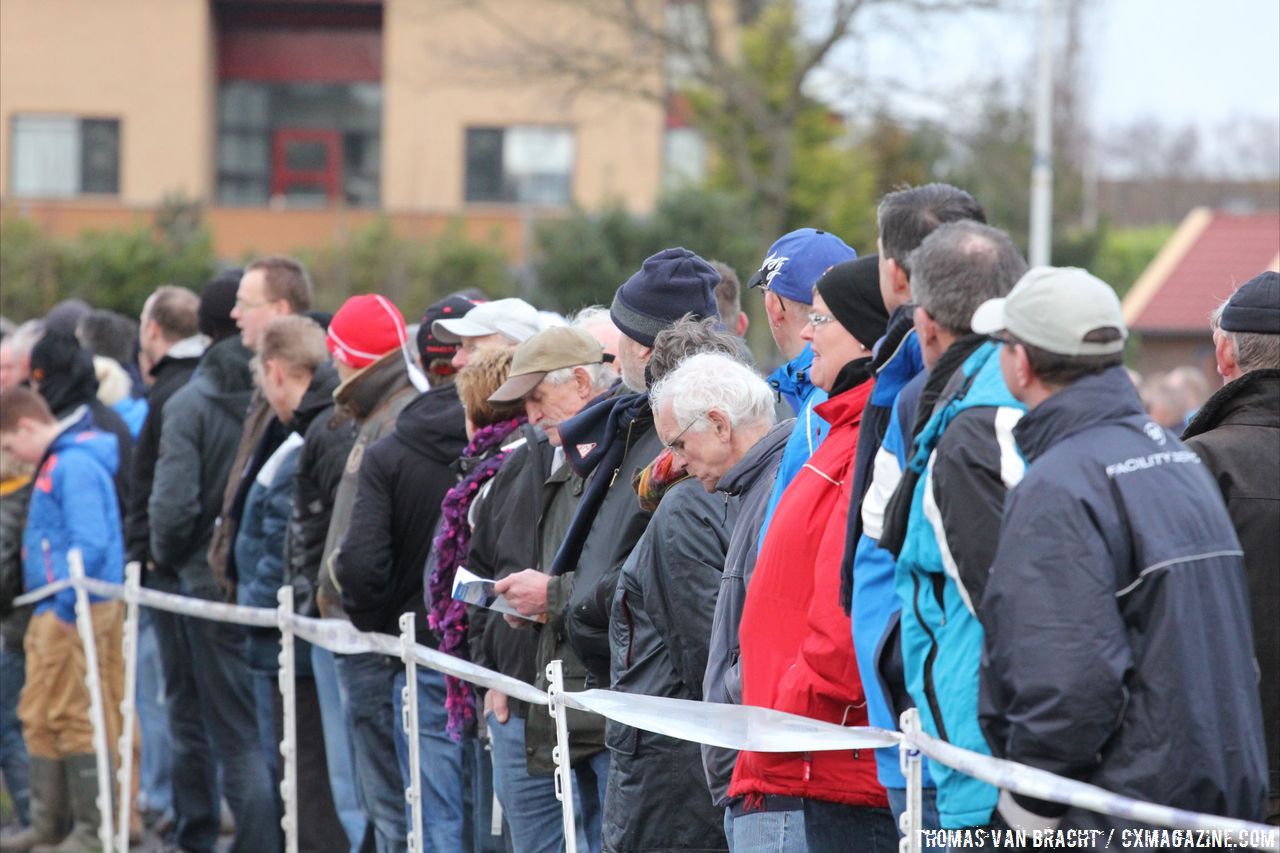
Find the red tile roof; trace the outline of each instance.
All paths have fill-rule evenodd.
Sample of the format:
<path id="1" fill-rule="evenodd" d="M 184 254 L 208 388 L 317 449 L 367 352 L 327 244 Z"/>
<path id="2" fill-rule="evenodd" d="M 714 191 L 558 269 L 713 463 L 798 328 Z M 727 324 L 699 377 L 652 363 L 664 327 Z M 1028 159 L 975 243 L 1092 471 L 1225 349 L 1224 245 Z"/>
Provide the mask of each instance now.
<path id="1" fill-rule="evenodd" d="M 1130 323 L 1134 331 L 1152 333 L 1208 333 L 1208 317 L 1212 310 L 1238 286 L 1273 265 L 1280 256 L 1280 212 L 1242 215 L 1214 212 L 1160 281 L 1150 282 L 1149 296 Z"/>

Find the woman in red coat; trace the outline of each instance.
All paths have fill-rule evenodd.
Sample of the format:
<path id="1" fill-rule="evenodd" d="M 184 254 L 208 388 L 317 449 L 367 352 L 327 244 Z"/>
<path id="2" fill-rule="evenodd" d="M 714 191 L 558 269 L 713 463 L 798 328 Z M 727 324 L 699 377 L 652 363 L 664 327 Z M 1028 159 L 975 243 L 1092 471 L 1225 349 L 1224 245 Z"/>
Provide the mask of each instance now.
<path id="1" fill-rule="evenodd" d="M 801 336 L 811 342 L 814 357 L 809 377 L 831 397 L 814 410 L 830 424 L 829 434 L 785 492 L 764 540 L 748 591 L 740 629 L 744 702 L 847 726 L 867 725 L 865 701 L 852 644 L 849 618 L 839 605 L 840 573 L 852 486 L 852 472 L 862 412 L 874 384 L 868 370 L 871 348 L 887 327 L 887 314 L 879 292 L 876 258 L 870 257 L 832 267 L 815 285 L 813 312 Z M 802 753 L 740 753 L 729 793 L 751 799 L 768 796 L 803 799 L 806 840 L 810 851 L 895 851 L 898 837 L 871 750 Z"/>

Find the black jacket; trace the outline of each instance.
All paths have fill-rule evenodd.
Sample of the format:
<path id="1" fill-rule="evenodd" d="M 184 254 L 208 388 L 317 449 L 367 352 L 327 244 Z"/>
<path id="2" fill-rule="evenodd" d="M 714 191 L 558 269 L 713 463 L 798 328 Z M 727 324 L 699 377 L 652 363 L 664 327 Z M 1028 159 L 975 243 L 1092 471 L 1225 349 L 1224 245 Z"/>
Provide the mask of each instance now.
<path id="1" fill-rule="evenodd" d="M 429 554 L 442 500 L 457 479 L 452 466 L 467 444 L 464 413 L 455 388 L 446 384 L 417 397 L 398 415 L 393 432 L 368 446 L 363 456 L 355 498 L 346 535 L 333 563 L 341 589 L 343 607 L 355 628 L 398 635 L 400 614 L 414 611 L 419 642 L 435 646 L 427 621 L 423 592 L 423 568 Z"/>
<path id="2" fill-rule="evenodd" d="M 252 355 L 234 335 L 216 342 L 205 352 L 191 381 L 172 395 L 164 407 L 164 423 L 148 507 L 151 557 L 159 570 L 157 580 L 177 574 L 182 593 L 215 600 L 222 597 L 208 562 L 207 550 L 222 504 L 231 460 L 240 441 L 246 409 L 254 386 L 249 366 Z"/>
<path id="3" fill-rule="evenodd" d="M 985 631 L 979 703 L 980 723 L 994 755 L 1089 783 L 1115 793 L 1175 807 L 1258 821 L 1264 819 L 1267 788 L 1264 739 L 1248 611 L 1248 593 L 1240 546 L 1216 486 L 1197 456 L 1146 416 L 1125 371 L 1119 366 L 1070 384 L 1028 413 L 1013 430 L 1028 465 L 1024 478 L 1008 495 L 996 553 L 979 612 Z M 1003 794 L 999 811 L 1007 818 L 1016 806 L 1040 815 L 1062 814 L 1061 826 L 1103 829 L 1133 827 L 1132 822 L 1025 798 L 1009 804 Z"/>
<path id="4" fill-rule="evenodd" d="M 1273 795 L 1280 792 L 1280 368 L 1252 371 L 1219 389 L 1202 407 L 1183 434 L 1188 447 L 1196 452 L 1217 482 L 1242 545 L 1250 595 L 1256 653 L 1261 670 L 1262 704 Z"/>
<path id="5" fill-rule="evenodd" d="M 148 410 L 136 443 L 133 456 L 133 481 L 125 518 L 126 561 L 138 561 L 145 567 L 150 561 L 148 507 L 162 430 L 164 405 L 173 394 L 187 383 L 197 368 L 203 349 L 200 339 L 189 339 L 175 344 L 166 355 L 159 360 L 150 371 L 153 381 L 147 396 Z"/>
<path id="6" fill-rule="evenodd" d="M 511 452 L 473 509 L 474 526 L 469 548 L 467 568 L 479 576 L 497 579 L 538 565 L 538 532 L 543 511 L 544 485 L 550 473 L 554 450 L 543 433 L 525 424 L 520 431 L 526 442 Z M 511 628 L 502 617 L 485 608 L 476 607 L 469 614 L 469 634 L 471 661 L 528 683 L 535 682 L 538 633 L 530 627 Z M 517 700 L 510 700 L 511 711 L 524 719 L 527 715 L 527 705 Z"/>
<path id="7" fill-rule="evenodd" d="M 730 537 L 713 618 L 703 688 L 703 697 L 707 702 L 741 704 L 742 692 L 738 630 L 759 547 L 759 535 L 782 455 L 795 423 L 793 418 L 773 427 L 717 484 L 718 491 L 738 502 L 737 522 Z M 712 798 L 719 807 L 727 804 L 727 793 L 737 755 L 735 750 L 702 746 L 705 773 Z"/>
<path id="8" fill-rule="evenodd" d="M 311 394 L 310 390 L 294 413 L 292 426 L 305 437 L 294 478 L 292 507 L 286 541 L 285 576 L 294 588 L 295 611 L 303 615 L 319 617 L 316 590 L 336 492 L 356 435 L 355 424 L 351 419 L 337 416 L 331 390 L 325 394 Z M 315 374 L 323 371 L 337 379 L 332 367 L 327 365 Z"/>
<path id="9" fill-rule="evenodd" d="M 7 651 L 21 654 L 24 647 L 24 638 L 33 610 L 33 604 L 14 609 L 13 600 L 24 593 L 24 577 L 22 553 L 22 542 L 31 490 L 31 477 L 25 474 L 6 478 L 0 482 L 0 643 Z"/>
<path id="10" fill-rule="evenodd" d="M 713 617 L 730 536 L 737 513 L 737 501 L 724 494 L 710 494 L 695 480 L 687 479 L 672 486 L 663 497 L 646 530 L 620 571 L 609 629 L 612 650 L 612 689 L 619 692 L 701 701 Z M 602 831 L 603 848 L 608 851 L 725 850 L 724 810 L 713 803 L 703 771 L 700 745 L 636 729 L 610 720 L 606 726 L 611 758 Z"/>
<path id="11" fill-rule="evenodd" d="M 576 572 L 571 595 L 564 619 L 567 638 L 589 672 L 588 687 L 603 687 L 610 682 L 610 653 L 609 620 L 619 571 L 645 530 L 651 514 L 641 508 L 631 484 L 636 472 L 648 465 L 662 449 L 646 394 L 623 393 L 601 399 L 561 425 L 560 431 L 569 465 L 588 482 L 569 531 L 552 567 L 552 575 Z"/>

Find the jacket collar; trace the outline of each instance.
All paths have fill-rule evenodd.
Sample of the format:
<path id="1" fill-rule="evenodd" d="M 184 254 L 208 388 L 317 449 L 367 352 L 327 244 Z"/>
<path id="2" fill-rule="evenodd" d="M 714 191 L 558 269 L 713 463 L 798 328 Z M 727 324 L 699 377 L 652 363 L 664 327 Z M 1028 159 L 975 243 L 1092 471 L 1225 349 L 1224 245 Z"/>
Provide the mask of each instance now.
<path id="1" fill-rule="evenodd" d="M 1196 414 L 1182 436 L 1183 440 L 1209 431 L 1226 422 L 1277 427 L 1280 423 L 1280 369 L 1259 369 L 1245 374 L 1220 388 L 1206 402 Z"/>
<path id="2" fill-rule="evenodd" d="M 857 423 L 874 388 L 875 382 L 869 379 L 829 399 L 814 408 L 814 412 L 828 423 L 833 431 L 839 426 Z"/>
<path id="3" fill-rule="evenodd" d="M 744 455 L 717 483 L 717 490 L 733 496 L 740 495 L 753 488 L 759 479 L 772 469 L 768 463 L 776 456 L 780 456 L 794 428 L 795 419 L 789 419 L 777 424 Z"/>
<path id="4" fill-rule="evenodd" d="M 779 395 L 797 400 L 803 400 L 813 386 L 808 377 L 808 372 L 813 360 L 813 355 L 810 345 L 806 344 L 801 353 L 793 359 L 780 367 L 769 376 L 769 383 Z"/>
<path id="5" fill-rule="evenodd" d="M 1032 462 L 1057 443 L 1081 431 L 1097 425 L 1143 414 L 1143 409 L 1134 387 L 1123 367 L 1118 366 L 1084 378 L 1057 392 L 1023 417 L 1013 429 L 1015 440 L 1028 462 Z"/>
<path id="6" fill-rule="evenodd" d="M 296 432 L 305 433 L 309 425 L 315 417 L 333 404 L 333 393 L 339 383 L 336 371 L 331 364 L 326 363 L 319 366 L 314 372 L 308 387 L 294 412 L 289 426 Z"/>
<path id="7" fill-rule="evenodd" d="M 384 399 L 404 387 L 412 387 L 401 351 L 397 348 L 372 364 L 364 368 L 339 385 L 333 393 L 334 401 L 358 420 L 366 419 Z"/>

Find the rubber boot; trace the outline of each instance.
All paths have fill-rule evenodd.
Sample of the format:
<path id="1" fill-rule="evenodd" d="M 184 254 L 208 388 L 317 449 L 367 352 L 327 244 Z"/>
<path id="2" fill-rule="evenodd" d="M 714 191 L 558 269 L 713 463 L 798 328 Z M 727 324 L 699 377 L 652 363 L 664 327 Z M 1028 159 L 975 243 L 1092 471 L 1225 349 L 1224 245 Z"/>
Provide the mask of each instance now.
<path id="1" fill-rule="evenodd" d="M 94 754 L 77 754 L 65 757 L 64 761 L 70 805 L 73 823 L 71 832 L 57 847 L 53 848 L 53 853 L 89 853 L 103 849 L 98 835 L 101 817 L 97 801 L 98 791 L 97 763 Z"/>
<path id="2" fill-rule="evenodd" d="M 60 828 L 64 822 L 67 805 L 67 791 L 63 761 L 35 756 L 29 756 L 29 766 L 31 825 L 21 832 L 4 838 L 1 849 L 5 851 L 27 851 L 38 845 L 54 845 L 62 838 Z"/>

